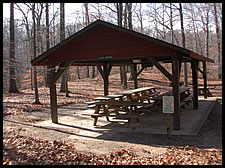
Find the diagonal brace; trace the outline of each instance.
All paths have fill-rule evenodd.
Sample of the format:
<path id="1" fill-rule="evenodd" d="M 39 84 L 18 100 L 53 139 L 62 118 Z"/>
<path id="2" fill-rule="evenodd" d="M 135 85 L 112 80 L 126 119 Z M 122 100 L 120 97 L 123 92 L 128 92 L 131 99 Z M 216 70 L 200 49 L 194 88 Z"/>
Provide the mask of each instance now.
<path id="1" fill-rule="evenodd" d="M 172 83 L 172 76 L 162 65 L 158 63 L 159 62 L 154 59 L 155 58 L 150 57 L 146 57 L 147 60 L 158 68 Z"/>
<path id="2" fill-rule="evenodd" d="M 54 78 L 52 82 L 55 84 L 57 81 L 63 74 L 70 66 L 73 62 L 74 61 L 70 62 L 62 62 L 57 70 L 57 72 L 55 74 Z"/>

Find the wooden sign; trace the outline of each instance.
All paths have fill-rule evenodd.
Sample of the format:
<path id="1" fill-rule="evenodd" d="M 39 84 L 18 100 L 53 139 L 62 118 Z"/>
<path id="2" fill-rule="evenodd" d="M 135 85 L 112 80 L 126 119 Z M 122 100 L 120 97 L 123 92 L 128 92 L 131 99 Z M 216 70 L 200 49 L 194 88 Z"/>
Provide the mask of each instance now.
<path id="1" fill-rule="evenodd" d="M 174 113 L 174 96 L 163 96 L 163 113 L 167 113 L 167 136 L 170 140 L 171 136 L 171 114 Z"/>
<path id="2" fill-rule="evenodd" d="M 174 113 L 174 96 L 163 96 L 163 113 Z"/>

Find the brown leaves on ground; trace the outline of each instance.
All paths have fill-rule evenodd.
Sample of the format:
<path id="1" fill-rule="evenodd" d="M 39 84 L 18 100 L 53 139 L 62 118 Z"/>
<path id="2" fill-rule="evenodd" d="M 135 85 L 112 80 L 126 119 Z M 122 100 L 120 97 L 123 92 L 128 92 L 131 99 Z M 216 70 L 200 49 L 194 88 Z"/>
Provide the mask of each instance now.
<path id="1" fill-rule="evenodd" d="M 149 157 L 140 157 L 136 155 L 133 151 L 129 150 L 122 149 L 119 151 L 111 153 L 107 155 L 98 156 L 92 153 L 88 153 L 86 154 L 77 152 L 74 144 L 68 143 L 64 141 L 50 141 L 36 138 L 32 137 L 24 136 L 19 135 L 15 130 L 11 129 L 6 131 L 8 135 L 3 137 L 3 165 L 15 165 L 19 164 L 40 165 L 104 165 L 222 165 L 222 150 L 214 148 L 212 149 L 203 149 L 196 147 L 192 146 L 174 147 L 176 146 L 168 147 L 167 152 Z M 142 152 L 146 152 L 150 153 L 152 152 L 142 149 Z"/>

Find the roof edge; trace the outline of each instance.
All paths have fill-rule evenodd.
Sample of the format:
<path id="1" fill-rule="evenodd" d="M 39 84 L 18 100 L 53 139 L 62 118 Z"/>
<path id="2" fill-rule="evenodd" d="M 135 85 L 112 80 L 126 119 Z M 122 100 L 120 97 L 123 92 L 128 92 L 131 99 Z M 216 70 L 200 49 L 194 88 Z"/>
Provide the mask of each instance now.
<path id="1" fill-rule="evenodd" d="M 190 57 L 196 59 L 197 59 L 204 62 L 209 62 L 214 63 L 214 60 L 211 59 L 200 55 L 192 51 L 190 51 Z"/>

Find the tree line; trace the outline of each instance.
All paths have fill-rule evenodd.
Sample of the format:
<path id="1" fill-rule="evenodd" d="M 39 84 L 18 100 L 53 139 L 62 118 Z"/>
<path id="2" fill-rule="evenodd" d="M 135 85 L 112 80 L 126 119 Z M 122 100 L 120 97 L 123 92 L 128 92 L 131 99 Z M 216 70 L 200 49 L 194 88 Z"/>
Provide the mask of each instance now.
<path id="1" fill-rule="evenodd" d="M 54 46 L 64 39 L 70 36 L 97 19 L 104 20 L 131 30 L 139 32 L 164 41 L 189 49 L 209 58 L 214 59 L 215 63 L 210 65 L 218 67 L 218 78 L 222 79 L 222 3 L 144 3 L 85 3 L 81 4 L 81 8 L 74 9 L 74 19 L 73 23 L 65 23 L 66 19 L 65 12 L 67 10 L 64 3 L 57 4 L 55 3 L 10 3 L 10 18 L 4 18 L 3 23 L 3 92 L 18 92 L 21 85 L 21 81 L 26 80 L 30 81 L 30 88 L 35 90 L 35 103 L 40 103 L 38 99 L 38 86 L 42 84 L 47 86 L 47 72 L 49 67 L 31 67 L 30 62 L 32 59 Z M 69 93 L 67 81 L 73 78 L 73 73 L 69 73 L 75 71 L 76 78 L 89 77 L 93 78 L 98 75 L 98 71 L 95 66 L 75 67 L 69 69 L 62 77 L 60 91 L 65 92 L 68 97 Z M 122 65 L 119 70 L 121 78 L 121 87 L 126 88 L 128 79 L 132 79 L 133 76 L 127 77 L 130 68 Z M 20 11 L 21 19 L 14 19 L 14 10 Z M 184 77 L 187 76 L 186 65 L 184 65 Z M 38 79 L 43 79 L 41 83 Z M 186 84 L 189 81 L 184 80 Z"/>

